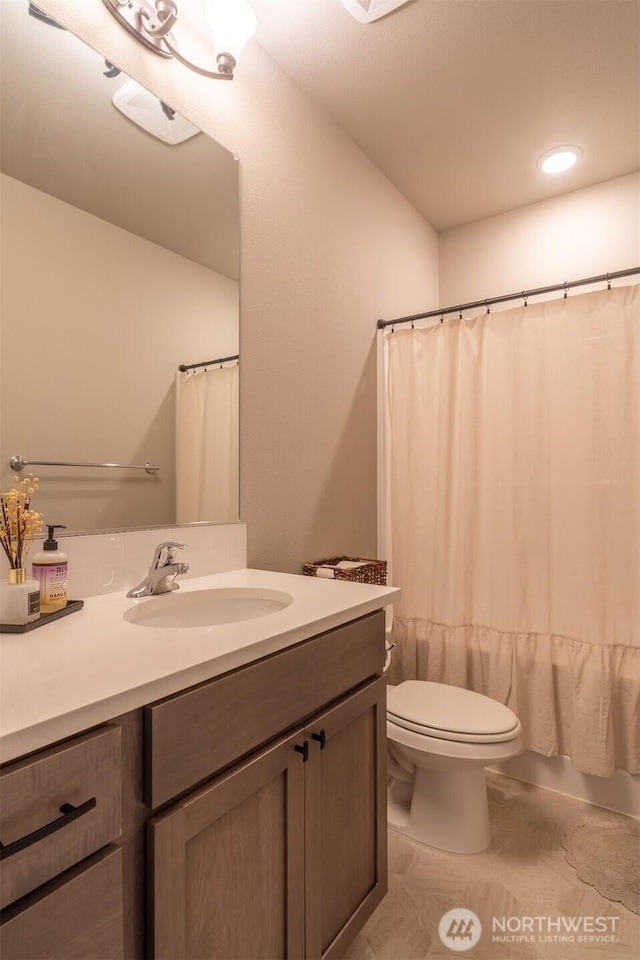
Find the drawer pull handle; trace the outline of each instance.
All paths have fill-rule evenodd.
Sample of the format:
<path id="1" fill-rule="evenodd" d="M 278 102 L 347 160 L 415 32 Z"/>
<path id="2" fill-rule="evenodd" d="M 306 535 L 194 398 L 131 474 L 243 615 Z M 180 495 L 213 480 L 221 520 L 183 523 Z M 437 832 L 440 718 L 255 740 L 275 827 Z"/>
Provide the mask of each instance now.
<path id="1" fill-rule="evenodd" d="M 326 729 L 322 728 L 319 733 L 312 733 L 311 735 L 312 739 L 319 742 L 321 750 L 325 748 L 326 742 L 326 737 L 325 730 Z"/>
<path id="2" fill-rule="evenodd" d="M 308 761 L 309 751 L 309 745 L 308 740 L 305 740 L 302 745 L 295 745 L 294 747 L 295 751 L 301 753 L 303 757 L 303 763 L 306 763 Z"/>
<path id="3" fill-rule="evenodd" d="M 10 844 L 4 845 L 0 842 L 0 861 L 7 858 L 47 837 L 96 807 L 96 798 L 92 797 L 77 807 L 67 803 L 63 804 L 60 808 L 62 816 Z"/>

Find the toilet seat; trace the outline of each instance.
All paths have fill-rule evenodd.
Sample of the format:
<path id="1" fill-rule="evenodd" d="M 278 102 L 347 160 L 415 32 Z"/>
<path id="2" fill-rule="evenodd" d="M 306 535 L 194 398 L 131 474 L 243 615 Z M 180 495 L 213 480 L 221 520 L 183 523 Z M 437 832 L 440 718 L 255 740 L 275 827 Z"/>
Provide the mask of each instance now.
<path id="1" fill-rule="evenodd" d="M 388 687 L 387 712 L 389 721 L 400 727 L 431 738 L 462 743 L 499 743 L 518 738 L 521 729 L 519 720 L 511 710 L 501 703 L 476 692 L 446 684 L 423 681 L 406 681 L 395 687 Z"/>

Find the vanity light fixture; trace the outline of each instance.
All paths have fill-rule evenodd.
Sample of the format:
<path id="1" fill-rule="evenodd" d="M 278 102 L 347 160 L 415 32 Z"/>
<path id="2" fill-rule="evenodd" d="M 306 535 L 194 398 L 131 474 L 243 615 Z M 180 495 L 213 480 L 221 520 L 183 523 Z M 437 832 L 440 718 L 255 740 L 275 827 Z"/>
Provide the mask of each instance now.
<path id="1" fill-rule="evenodd" d="M 106 7 L 124 28 L 149 49 L 166 58 L 174 57 L 190 69 L 204 76 L 217 79 L 231 80 L 240 54 L 247 40 L 254 34 L 257 24 L 255 13 L 247 0 L 207 0 L 206 13 L 213 39 L 213 51 L 218 70 L 214 71 L 197 65 L 179 53 L 177 41 L 171 32 L 179 19 L 179 6 L 175 0 L 102 0 Z"/>
<path id="2" fill-rule="evenodd" d="M 538 166 L 544 173 L 559 173 L 564 172 L 572 167 L 579 160 L 582 155 L 582 151 L 577 146 L 560 146 L 552 149 L 543 154 L 538 160 Z"/>

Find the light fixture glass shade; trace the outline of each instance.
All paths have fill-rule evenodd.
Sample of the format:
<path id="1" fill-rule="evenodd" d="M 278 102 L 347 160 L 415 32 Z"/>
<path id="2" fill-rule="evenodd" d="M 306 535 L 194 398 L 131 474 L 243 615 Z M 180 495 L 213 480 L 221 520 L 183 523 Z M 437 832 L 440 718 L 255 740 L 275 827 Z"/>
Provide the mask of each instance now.
<path id="1" fill-rule="evenodd" d="M 208 21 L 213 35 L 214 45 L 214 54 L 217 60 L 222 55 L 226 55 L 232 58 L 237 63 L 241 52 L 245 44 L 256 31 L 257 23 L 255 12 L 246 0 L 208 0 L 206 11 Z"/>

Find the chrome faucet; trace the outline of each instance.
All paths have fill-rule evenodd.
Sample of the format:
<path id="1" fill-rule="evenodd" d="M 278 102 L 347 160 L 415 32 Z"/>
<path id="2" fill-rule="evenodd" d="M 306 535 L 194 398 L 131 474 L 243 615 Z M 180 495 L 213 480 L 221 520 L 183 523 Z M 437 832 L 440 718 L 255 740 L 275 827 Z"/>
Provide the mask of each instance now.
<path id="1" fill-rule="evenodd" d="M 175 582 L 175 577 L 187 573 L 189 569 L 189 564 L 175 561 L 177 549 L 184 549 L 186 545 L 173 542 L 163 542 L 156 547 L 148 574 L 143 581 L 127 593 L 128 598 L 140 598 L 170 592 L 179 588 L 179 584 Z"/>

